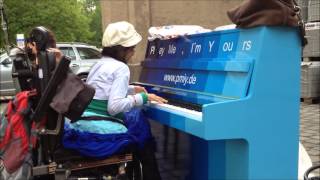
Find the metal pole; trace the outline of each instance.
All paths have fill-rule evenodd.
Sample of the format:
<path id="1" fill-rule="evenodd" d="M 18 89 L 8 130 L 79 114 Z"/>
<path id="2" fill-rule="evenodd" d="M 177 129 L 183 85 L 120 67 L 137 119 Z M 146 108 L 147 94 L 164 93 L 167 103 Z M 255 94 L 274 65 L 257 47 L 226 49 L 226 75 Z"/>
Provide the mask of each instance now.
<path id="1" fill-rule="evenodd" d="M 5 49 L 8 55 L 9 55 L 10 49 L 10 45 L 8 35 L 8 28 L 5 16 L 4 7 L 4 5 L 3 0 L 0 0 L 0 9 L 1 19 L 1 23 L 2 29 L 4 33 Z"/>

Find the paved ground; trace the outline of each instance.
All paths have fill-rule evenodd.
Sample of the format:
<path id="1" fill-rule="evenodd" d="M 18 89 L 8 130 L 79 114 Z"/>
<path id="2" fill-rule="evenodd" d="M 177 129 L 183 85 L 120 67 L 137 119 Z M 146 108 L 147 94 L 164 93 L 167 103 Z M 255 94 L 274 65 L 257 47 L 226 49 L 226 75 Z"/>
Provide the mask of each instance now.
<path id="1" fill-rule="evenodd" d="M 2 113 L 6 105 L 7 104 L 2 101 L 0 104 L 0 115 Z"/>
<path id="2" fill-rule="evenodd" d="M 301 103 L 300 112 L 300 140 L 306 149 L 314 165 L 315 164 L 320 164 L 320 104 L 311 104 Z"/>

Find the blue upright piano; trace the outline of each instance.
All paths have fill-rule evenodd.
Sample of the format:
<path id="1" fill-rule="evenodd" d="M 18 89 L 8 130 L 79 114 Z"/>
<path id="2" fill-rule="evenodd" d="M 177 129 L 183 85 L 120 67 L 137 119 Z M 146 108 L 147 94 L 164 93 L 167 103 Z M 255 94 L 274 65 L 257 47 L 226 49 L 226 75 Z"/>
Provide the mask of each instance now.
<path id="1" fill-rule="evenodd" d="M 192 165 L 190 178 L 195 180 L 234 179 L 268 180 L 297 179 L 298 160 L 300 85 L 300 68 L 301 44 L 297 29 L 289 27 L 263 27 L 226 30 L 178 37 L 174 39 L 149 41 L 146 53 L 146 58 L 142 65 L 142 70 L 138 84 L 143 85 L 150 92 L 155 93 L 168 99 L 169 104 L 157 104 L 152 102 L 145 106 L 148 118 L 192 135 L 191 143 L 192 151 Z"/>

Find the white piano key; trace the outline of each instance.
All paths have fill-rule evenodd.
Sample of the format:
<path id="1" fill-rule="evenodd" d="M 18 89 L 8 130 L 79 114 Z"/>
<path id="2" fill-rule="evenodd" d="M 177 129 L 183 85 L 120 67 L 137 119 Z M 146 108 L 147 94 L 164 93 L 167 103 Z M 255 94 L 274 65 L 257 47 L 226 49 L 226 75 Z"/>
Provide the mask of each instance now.
<path id="1" fill-rule="evenodd" d="M 193 119 L 197 121 L 202 121 L 202 112 L 197 111 L 184 108 L 168 104 L 160 104 L 154 101 L 150 101 L 146 106 L 147 106 L 162 110 L 172 113 L 177 114 L 188 117 L 189 118 Z"/>

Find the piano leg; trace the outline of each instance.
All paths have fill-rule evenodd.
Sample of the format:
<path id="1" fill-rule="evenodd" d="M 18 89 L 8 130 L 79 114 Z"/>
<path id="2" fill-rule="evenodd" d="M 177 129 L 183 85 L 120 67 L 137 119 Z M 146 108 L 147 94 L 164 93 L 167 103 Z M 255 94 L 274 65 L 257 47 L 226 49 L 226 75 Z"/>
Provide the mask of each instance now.
<path id="1" fill-rule="evenodd" d="M 178 162 L 178 157 L 179 151 L 178 146 L 179 148 L 178 144 L 179 146 L 179 131 L 176 129 L 174 129 L 174 167 L 176 167 Z"/>
<path id="2" fill-rule="evenodd" d="M 169 131 L 169 127 L 164 125 L 163 128 L 164 139 L 163 152 L 164 157 L 167 158 L 168 152 L 168 141 Z"/>
<path id="3" fill-rule="evenodd" d="M 177 129 L 173 129 L 174 137 L 174 147 L 173 151 L 174 151 L 173 153 L 174 157 L 173 162 L 174 160 L 174 166 L 176 167 L 178 162 L 179 146 L 179 131 Z M 164 143 L 163 150 L 165 159 L 166 158 L 168 157 L 168 146 L 169 132 L 169 128 L 168 126 L 164 126 L 163 129 L 164 139 Z"/>
<path id="4" fill-rule="evenodd" d="M 189 178 L 193 180 L 200 179 L 207 180 L 230 179 L 248 179 L 248 146 L 246 140 L 216 140 L 206 141 L 202 139 L 192 136 L 191 141 L 191 153 L 192 157 L 191 170 L 191 178 Z"/>

